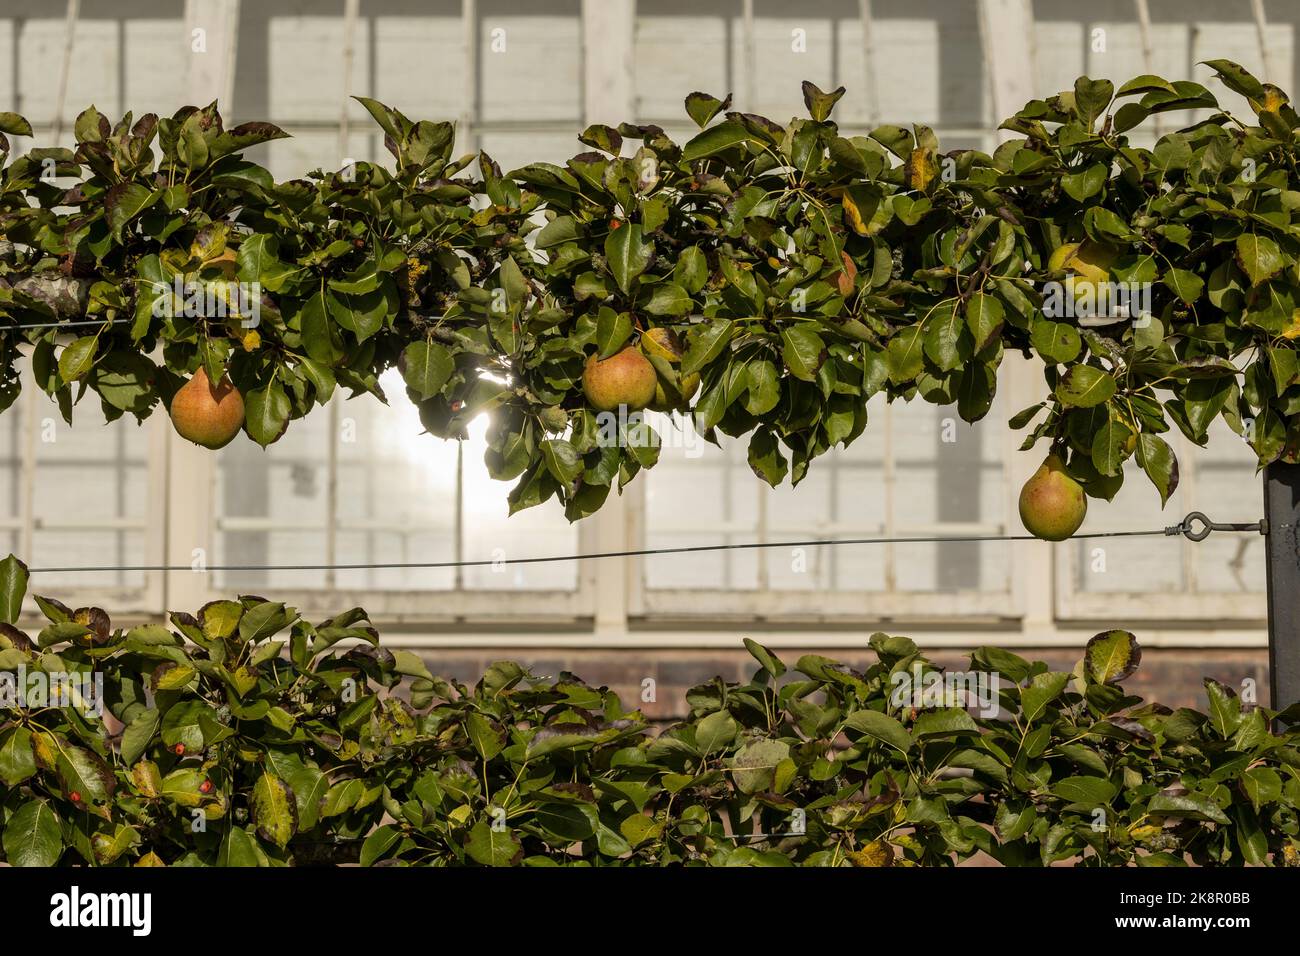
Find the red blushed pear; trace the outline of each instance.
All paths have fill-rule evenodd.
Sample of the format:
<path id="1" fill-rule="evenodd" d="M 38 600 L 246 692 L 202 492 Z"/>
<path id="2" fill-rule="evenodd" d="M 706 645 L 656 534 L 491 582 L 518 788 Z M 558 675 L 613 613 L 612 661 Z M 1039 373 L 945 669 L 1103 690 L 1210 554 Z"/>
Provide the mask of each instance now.
<path id="1" fill-rule="evenodd" d="M 1082 486 L 1066 472 L 1062 459 L 1055 453 L 1050 453 L 1023 487 L 1019 499 L 1019 513 L 1025 529 L 1038 538 L 1050 541 L 1063 541 L 1072 536 L 1083 523 L 1087 509 L 1087 500 Z"/>
<path id="2" fill-rule="evenodd" d="M 170 414 L 175 429 L 183 438 L 209 449 L 219 449 L 228 444 L 239 432 L 246 420 L 243 397 L 224 374 L 216 386 L 212 385 L 205 368 L 200 367 L 187 383 L 176 392 L 171 403 Z"/>
<path id="3" fill-rule="evenodd" d="M 644 409 L 654 400 L 658 381 L 654 367 L 640 350 L 633 346 L 629 346 L 603 361 L 594 355 L 587 359 L 582 379 L 584 392 L 589 404 L 600 411 L 615 411 L 622 405 L 632 411 Z"/>

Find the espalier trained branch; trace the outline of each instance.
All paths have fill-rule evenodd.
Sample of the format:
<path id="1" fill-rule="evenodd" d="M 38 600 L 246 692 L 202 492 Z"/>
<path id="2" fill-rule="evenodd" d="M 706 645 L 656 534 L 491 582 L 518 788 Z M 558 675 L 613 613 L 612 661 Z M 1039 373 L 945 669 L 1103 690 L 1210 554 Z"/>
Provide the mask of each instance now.
<path id="1" fill-rule="evenodd" d="M 748 436 L 751 467 L 768 483 L 802 480 L 813 458 L 862 434 L 872 394 L 952 404 L 972 423 L 988 413 L 1006 350 L 1043 359 L 1045 399 L 1011 419 L 1051 452 L 1020 503 L 1027 527 L 1046 537 L 1068 537 L 1083 519 L 1087 497 L 1112 499 L 1133 455 L 1166 501 L 1179 480 L 1169 423 L 1200 445 L 1218 416 L 1253 446 L 1261 463 L 1295 459 L 1300 440 L 1300 306 L 1298 118 L 1284 93 L 1226 60 L 1208 63 L 1254 110 L 1250 123 L 1224 112 L 1203 85 L 1144 75 L 1122 86 L 1081 77 L 1071 91 L 1031 103 L 1002 126 L 1020 134 L 989 155 L 972 149 L 942 153 L 931 129 L 881 126 L 866 136 L 842 137 L 829 115 L 841 94 L 803 84 L 810 117 L 781 125 L 699 92 L 685 106 L 702 131 L 681 147 L 656 126 L 590 126 L 579 139 L 592 149 L 559 166 L 537 162 L 505 174 L 485 153 L 453 160 L 454 129 L 364 99 L 397 163 L 393 170 L 366 163 L 279 184 L 239 151 L 286 134 L 265 122 L 225 130 L 215 105 L 111 124 L 92 107 L 76 120 L 77 149 L 35 149 L 0 170 L 0 393 L 7 406 L 18 392 L 19 343 L 31 344 L 31 374 L 67 415 L 89 388 L 112 418 L 168 406 L 181 435 L 218 448 L 241 428 L 264 446 L 340 387 L 381 396 L 379 374 L 397 364 L 429 433 L 460 438 L 473 417 L 492 411 L 486 464 L 497 479 L 513 480 L 512 511 L 559 497 L 572 521 L 591 513 L 659 454 L 640 409 L 687 410 L 703 436 Z M 1154 113 L 1199 109 L 1206 118 L 1144 149 L 1126 135 Z M 24 118 L 0 113 L 0 132 L 31 135 Z"/>

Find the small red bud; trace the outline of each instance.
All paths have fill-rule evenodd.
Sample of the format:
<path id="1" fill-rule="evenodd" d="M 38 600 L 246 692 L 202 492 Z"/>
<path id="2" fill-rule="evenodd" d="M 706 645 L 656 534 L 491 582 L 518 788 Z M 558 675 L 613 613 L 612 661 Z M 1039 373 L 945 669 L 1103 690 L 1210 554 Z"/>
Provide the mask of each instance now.
<path id="1" fill-rule="evenodd" d="M 81 797 L 80 793 L 76 791 L 72 791 L 69 795 L 72 802 L 76 803 L 81 802 Z"/>
<path id="2" fill-rule="evenodd" d="M 204 780 L 199 788 L 202 793 L 206 794 L 212 792 L 213 786 L 211 780 Z"/>
<path id="3" fill-rule="evenodd" d="M 185 747 L 183 743 L 177 743 L 174 748 L 174 752 L 179 756 L 183 756 L 185 752 Z"/>

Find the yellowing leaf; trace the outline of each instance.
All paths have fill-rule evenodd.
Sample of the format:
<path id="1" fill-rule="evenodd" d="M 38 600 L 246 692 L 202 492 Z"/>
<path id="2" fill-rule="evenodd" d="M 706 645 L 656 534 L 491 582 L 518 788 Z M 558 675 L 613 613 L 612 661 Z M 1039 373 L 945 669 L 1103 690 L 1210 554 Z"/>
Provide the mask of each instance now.
<path id="1" fill-rule="evenodd" d="M 1300 307 L 1293 311 L 1290 324 L 1280 333 L 1281 337 L 1289 340 L 1293 340 L 1300 337 Z"/>
<path id="2" fill-rule="evenodd" d="M 295 798 L 285 782 L 270 772 L 264 772 L 254 786 L 251 803 L 252 816 L 259 835 L 281 848 L 285 847 L 297 828 L 297 810 Z"/>
<path id="3" fill-rule="evenodd" d="M 922 193 L 929 193 L 932 182 L 939 176 L 939 169 L 933 153 L 929 148 L 916 148 L 909 156 L 904 167 L 906 185 L 910 188 Z"/>

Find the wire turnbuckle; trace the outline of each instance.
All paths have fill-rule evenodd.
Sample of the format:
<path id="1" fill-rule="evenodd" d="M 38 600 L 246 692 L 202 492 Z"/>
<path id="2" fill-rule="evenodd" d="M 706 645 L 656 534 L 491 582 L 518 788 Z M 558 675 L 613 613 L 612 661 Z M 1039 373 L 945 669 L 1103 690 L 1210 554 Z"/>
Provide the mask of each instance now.
<path id="1" fill-rule="evenodd" d="M 1183 535 L 1189 540 L 1198 542 L 1206 539 L 1212 531 L 1243 532 L 1253 532 L 1266 535 L 1268 531 L 1267 519 L 1260 519 L 1254 522 L 1213 522 L 1202 512 L 1192 511 L 1180 523 L 1167 527 L 1164 533 L 1169 536 Z"/>

